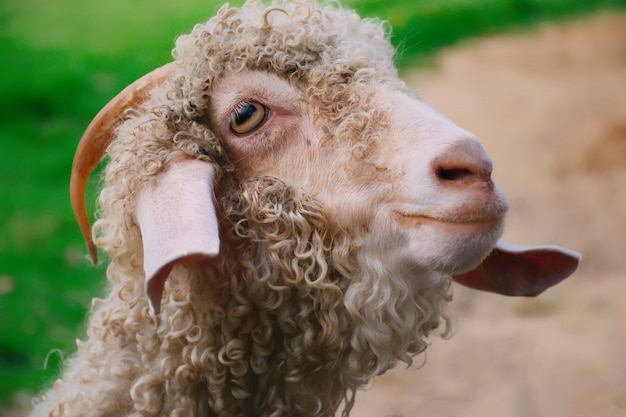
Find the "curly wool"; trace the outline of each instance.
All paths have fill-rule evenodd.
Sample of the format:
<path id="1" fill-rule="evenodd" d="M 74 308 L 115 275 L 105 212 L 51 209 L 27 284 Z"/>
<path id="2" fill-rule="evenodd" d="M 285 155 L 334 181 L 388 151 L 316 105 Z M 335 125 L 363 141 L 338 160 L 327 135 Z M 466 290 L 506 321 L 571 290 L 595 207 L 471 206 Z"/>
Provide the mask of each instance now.
<path id="1" fill-rule="evenodd" d="M 78 343 L 78 353 L 68 362 L 63 381 L 57 382 L 38 410 L 53 409 L 51 416 L 171 416 L 333 416 L 342 404 L 348 416 L 357 388 L 402 360 L 407 363 L 426 348 L 428 335 L 443 322 L 445 335 L 448 323 L 444 305 L 449 298 L 449 282 L 435 274 L 413 281 L 411 271 L 389 270 L 384 261 L 361 246 L 358 233 L 334 228 L 320 201 L 272 177 L 242 179 L 206 116 L 212 86 L 225 74 L 251 69 L 270 71 L 283 77 L 318 105 L 321 141 L 339 136 L 354 139 L 350 170 L 368 170 L 357 162 L 370 153 L 379 117 L 365 105 L 367 96 L 358 87 L 369 82 L 392 83 L 402 90 L 392 60 L 393 54 L 384 25 L 375 20 L 362 20 L 351 11 L 319 7 L 311 1 L 275 5 L 267 10 L 255 0 L 238 9 L 224 7 L 207 23 L 196 26 L 191 34 L 179 38 L 174 54 L 179 65 L 175 81 L 153 91 L 152 96 L 121 125 L 111 146 L 104 187 L 100 195 L 100 218 L 94 226 L 98 245 L 109 254 L 110 296 L 94 302 L 86 341 Z M 135 216 L 136 192 L 169 162 L 182 154 L 216 164 L 220 178 L 222 245 L 219 259 L 188 266 L 176 266 L 167 282 L 160 317 L 151 316 L 145 295 L 141 236 Z"/>
<path id="2" fill-rule="evenodd" d="M 126 349 L 137 349 L 141 359 L 134 370 L 123 369 L 113 377 L 132 377 L 130 388 L 133 408 L 143 415 L 216 415 L 233 416 L 256 415 L 332 415 L 343 400 L 347 411 L 351 407 L 355 390 L 371 377 L 393 366 L 398 358 L 410 362 L 409 354 L 418 353 L 426 347 L 424 338 L 439 320 L 438 311 L 429 311 L 431 300 L 444 300 L 447 289 L 438 284 L 415 291 L 407 288 L 402 279 L 383 281 L 376 268 L 366 271 L 357 264 L 357 256 L 347 237 L 329 236 L 324 210 L 315 200 L 295 198 L 295 191 L 275 179 L 263 178 L 246 182 L 223 201 L 227 216 L 234 222 L 223 264 L 180 267 L 172 274 L 159 324 L 150 317 L 146 302 L 137 297 L 116 308 L 101 307 L 99 313 L 109 310 L 100 324 L 92 323 L 92 329 L 104 331 L 100 338 L 114 337 L 130 342 Z M 103 363 L 117 364 L 119 357 L 110 357 L 104 349 L 100 351 L 88 346 L 90 356 L 103 355 Z M 125 278 L 136 294 L 142 294 L 141 279 Z M 373 287 L 370 279 L 379 279 Z"/>

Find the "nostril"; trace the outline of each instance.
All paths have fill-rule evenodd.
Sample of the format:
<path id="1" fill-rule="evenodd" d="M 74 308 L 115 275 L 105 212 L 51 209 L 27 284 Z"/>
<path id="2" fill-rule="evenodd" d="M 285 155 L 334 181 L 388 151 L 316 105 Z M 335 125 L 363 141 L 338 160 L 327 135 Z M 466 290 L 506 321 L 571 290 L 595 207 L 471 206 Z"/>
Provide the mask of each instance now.
<path id="1" fill-rule="evenodd" d="M 436 174 L 439 179 L 447 181 L 461 181 L 470 179 L 475 175 L 469 169 L 465 168 L 443 168 L 441 167 L 436 170 Z"/>
<path id="2" fill-rule="evenodd" d="M 453 161 L 449 161 L 445 164 L 437 164 L 434 168 L 434 173 L 438 181 L 451 185 L 456 184 L 460 184 L 483 183 L 491 186 L 492 182 L 491 177 L 491 165 L 489 161 L 471 162 L 454 161 L 457 163 L 450 163 Z"/>
<path id="3" fill-rule="evenodd" d="M 489 187 L 493 187 L 493 183 L 491 179 L 492 167 L 492 163 L 480 144 L 477 140 L 461 140 L 443 149 L 430 163 L 431 174 L 440 184 L 448 186 L 470 186 L 473 184 L 481 184 Z"/>

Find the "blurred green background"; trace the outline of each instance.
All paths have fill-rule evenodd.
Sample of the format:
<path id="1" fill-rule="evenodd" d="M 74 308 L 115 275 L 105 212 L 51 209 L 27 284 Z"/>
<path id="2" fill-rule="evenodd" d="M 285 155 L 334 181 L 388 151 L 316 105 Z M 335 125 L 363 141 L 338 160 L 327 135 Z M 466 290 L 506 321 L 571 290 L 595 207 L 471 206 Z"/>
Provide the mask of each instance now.
<path id="1" fill-rule="evenodd" d="M 59 371 L 63 359 L 73 351 L 76 337 L 83 337 L 83 326 L 91 298 L 102 293 L 105 283 L 103 266 L 92 267 L 87 260 L 85 248 L 72 216 L 67 189 L 73 152 L 82 132 L 96 112 L 123 87 L 150 70 L 170 60 L 170 53 L 176 35 L 190 31 L 193 24 L 212 16 L 222 2 L 215 0 L 179 0 L 175 2 L 159 0 L 113 0 L 94 2 L 79 0 L 26 0 L 14 1 L 4 0 L 0 5 L 0 267 L 0 406 L 10 404 L 17 392 L 32 393 L 43 389 Z M 398 65 L 405 66 L 421 63 L 439 49 L 468 37 L 528 27 L 539 21 L 570 18 L 601 8 L 626 8 L 625 0 L 351 0 L 344 3 L 357 9 L 362 15 L 377 16 L 390 21 L 394 29 L 393 41 L 399 50 Z M 96 190 L 91 190 L 89 199 L 95 200 Z"/>

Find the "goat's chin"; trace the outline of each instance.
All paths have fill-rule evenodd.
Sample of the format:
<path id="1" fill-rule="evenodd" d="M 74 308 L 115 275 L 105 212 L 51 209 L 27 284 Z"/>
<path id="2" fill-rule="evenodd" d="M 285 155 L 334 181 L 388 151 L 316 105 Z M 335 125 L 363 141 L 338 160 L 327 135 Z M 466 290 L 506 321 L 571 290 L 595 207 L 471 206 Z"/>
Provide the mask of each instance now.
<path id="1" fill-rule="evenodd" d="M 390 258 L 402 263 L 409 263 L 422 270 L 435 271 L 450 274 L 464 272 L 475 268 L 488 254 L 501 236 L 503 231 L 502 217 L 487 220 L 460 222 L 451 222 L 422 217 L 400 218 L 396 217 L 393 222 L 396 236 L 402 236 L 393 240 L 396 243 L 386 248 Z"/>
<path id="2" fill-rule="evenodd" d="M 432 269 L 445 273 L 459 273 L 474 269 L 487 256 L 503 233 L 503 225 L 500 219 L 491 221 L 485 221 L 461 223 L 435 222 L 428 225 L 423 225 L 415 238 L 415 249 L 417 257 L 431 264 Z"/>

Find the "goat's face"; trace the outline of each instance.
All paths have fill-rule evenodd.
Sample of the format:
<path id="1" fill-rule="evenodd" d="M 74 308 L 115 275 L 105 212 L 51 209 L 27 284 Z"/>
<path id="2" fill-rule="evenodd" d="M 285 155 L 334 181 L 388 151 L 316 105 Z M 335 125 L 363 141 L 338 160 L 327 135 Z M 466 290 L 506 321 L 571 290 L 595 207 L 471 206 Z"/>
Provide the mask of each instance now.
<path id="1" fill-rule="evenodd" d="M 258 72 L 245 72 L 231 75 L 217 83 L 212 94 L 210 113 L 214 128 L 232 157 L 237 171 L 245 178 L 269 176 L 278 178 L 301 192 L 320 200 L 335 227 L 349 232 L 374 255 L 384 256 L 388 262 L 409 263 L 413 269 L 442 271 L 448 273 L 460 272 L 474 266 L 484 258 L 501 234 L 503 217 L 507 207 L 505 199 L 491 180 L 491 162 L 477 139 L 404 90 L 388 84 L 358 85 L 360 101 L 353 104 L 353 113 L 361 114 L 364 120 L 358 131 L 326 118 L 317 101 L 307 97 L 303 90 L 274 75 Z"/>
<path id="2" fill-rule="evenodd" d="M 326 211 L 333 230 L 350 237 L 361 253 L 382 259 L 387 266 L 413 271 L 438 271 L 447 274 L 465 274 L 457 280 L 472 287 L 512 295 L 535 295 L 574 272 L 578 264 L 578 255 L 552 248 L 533 249 L 530 255 L 518 248 L 500 247 L 477 272 L 468 272 L 488 254 L 501 234 L 506 202 L 491 180 L 491 162 L 477 139 L 411 95 L 393 67 L 393 50 L 381 24 L 348 11 L 320 8 L 312 1 L 267 8 L 253 1 L 241 10 L 222 8 L 216 17 L 179 39 L 176 50 L 177 62 L 143 78 L 110 103 L 90 125 L 77 151 L 71 185 L 74 208 L 92 255 L 96 255 L 83 197 L 88 175 L 94 169 L 111 139 L 116 120 L 152 90 L 150 97 L 130 120 L 120 127 L 108 171 L 113 173 L 108 181 L 122 183 L 110 200 L 127 211 L 123 220 L 116 219 L 127 234 L 144 240 L 131 245 L 127 235 L 113 241 L 126 241 L 127 259 L 135 259 L 136 246 L 143 244 L 145 270 L 152 301 L 159 299 L 165 278 L 174 265 L 219 254 L 219 237 L 213 190 L 221 172 L 232 170 L 240 180 L 275 176 L 298 192 L 316 199 Z"/>

